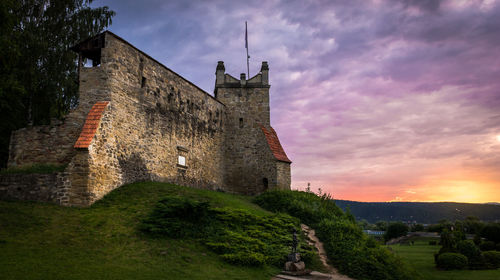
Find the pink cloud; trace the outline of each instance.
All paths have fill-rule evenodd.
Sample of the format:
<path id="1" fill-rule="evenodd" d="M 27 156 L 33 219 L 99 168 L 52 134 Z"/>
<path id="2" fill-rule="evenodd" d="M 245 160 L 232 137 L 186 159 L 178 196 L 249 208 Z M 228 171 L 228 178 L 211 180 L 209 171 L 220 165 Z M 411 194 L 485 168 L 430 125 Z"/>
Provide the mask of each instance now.
<path id="1" fill-rule="evenodd" d="M 500 50 L 500 5 L 499 1 L 445 1 L 426 0 L 334 1 L 258 1 L 252 4 L 221 0 L 195 3 L 183 1 L 154 1 L 138 4 L 134 1 L 99 1 L 96 5 L 108 5 L 117 11 L 112 30 L 208 91 L 213 92 L 215 61 L 224 60 L 228 71 L 236 76 L 245 71 L 244 22 L 249 21 L 251 73 L 258 73 L 261 61 L 269 61 L 270 67 L 272 122 L 292 162 L 292 187 L 303 189 L 309 181 L 313 188 L 321 188 L 339 198 L 367 201 L 426 200 L 500 201 L 500 143 L 495 139 L 500 133 Z M 470 196 L 458 194 L 468 186 L 472 191 Z"/>

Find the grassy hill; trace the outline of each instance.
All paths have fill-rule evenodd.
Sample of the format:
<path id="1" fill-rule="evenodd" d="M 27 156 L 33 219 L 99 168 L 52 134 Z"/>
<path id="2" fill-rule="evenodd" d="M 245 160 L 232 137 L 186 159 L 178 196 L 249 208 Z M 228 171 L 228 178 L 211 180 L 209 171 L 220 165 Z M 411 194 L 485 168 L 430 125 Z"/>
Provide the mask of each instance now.
<path id="1" fill-rule="evenodd" d="M 256 197 L 241 196 L 177 186 L 168 184 L 146 182 L 123 186 L 88 208 L 70 208 L 45 203 L 0 201 L 0 279 L 269 279 L 280 271 L 286 255 L 290 251 L 292 229 L 300 230 L 300 222 L 315 228 L 318 236 L 324 243 L 328 257 L 341 272 L 358 279 L 410 280 L 415 278 L 412 270 L 386 249 L 379 246 L 374 240 L 363 234 L 352 215 L 342 212 L 329 197 L 319 197 L 311 193 L 292 191 L 270 191 Z M 310 269 L 319 270 L 323 269 L 318 257 L 303 235 L 299 234 L 299 251 Z"/>
<path id="2" fill-rule="evenodd" d="M 335 203 L 344 210 L 349 208 L 352 214 L 358 219 L 364 219 L 371 223 L 382 220 L 385 221 L 416 221 L 419 223 L 436 223 L 441 220 L 446 219 L 452 221 L 459 220 L 463 220 L 468 216 L 474 216 L 484 221 L 493 221 L 500 220 L 500 205 L 492 204 L 459 203 L 453 202 L 361 202 L 342 200 L 335 200 Z"/>
<path id="3" fill-rule="evenodd" d="M 274 215 L 250 202 L 250 197 L 230 195 L 223 193 L 176 186 L 162 183 L 135 183 L 117 189 L 89 208 L 70 208 L 49 204 L 29 202 L 12 202 L 0 201 L 0 279 L 204 279 L 269 279 L 279 271 L 278 267 L 266 265 L 256 266 L 233 265 L 223 261 L 221 257 L 193 238 L 161 238 L 153 237 L 139 230 L 141 224 L 162 197 L 176 195 L 209 201 L 211 204 L 232 209 L 239 209 L 260 217 L 267 217 Z"/>

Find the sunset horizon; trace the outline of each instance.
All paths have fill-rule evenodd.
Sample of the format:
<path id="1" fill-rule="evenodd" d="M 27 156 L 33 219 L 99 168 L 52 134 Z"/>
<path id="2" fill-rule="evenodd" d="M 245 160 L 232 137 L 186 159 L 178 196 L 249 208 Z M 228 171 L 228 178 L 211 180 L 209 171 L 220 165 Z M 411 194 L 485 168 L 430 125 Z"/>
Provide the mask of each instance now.
<path id="1" fill-rule="evenodd" d="M 385 0 L 339 2 L 261 1 L 252 4 L 228 1 L 187 2 L 181 1 L 105 1 L 95 1 L 94 6 L 105 5 L 116 12 L 111 30 L 211 94 L 214 89 L 214 72 L 218 61 L 224 61 L 227 72 L 235 77 L 247 72 L 245 42 L 245 22 L 248 22 L 248 40 L 251 77 L 258 73 L 262 61 L 269 61 L 271 121 L 292 164 L 292 189 L 304 189 L 310 181 L 312 191 L 317 193 L 319 188 L 336 198 L 363 201 L 452 201 L 474 203 L 500 202 L 500 72 L 500 15 L 500 1 L 407 1 Z"/>

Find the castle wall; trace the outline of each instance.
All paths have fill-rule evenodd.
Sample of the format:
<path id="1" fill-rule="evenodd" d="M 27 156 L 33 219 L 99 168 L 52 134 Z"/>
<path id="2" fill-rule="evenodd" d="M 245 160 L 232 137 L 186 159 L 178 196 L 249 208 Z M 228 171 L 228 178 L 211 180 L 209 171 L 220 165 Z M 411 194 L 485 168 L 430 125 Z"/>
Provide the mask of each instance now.
<path id="1" fill-rule="evenodd" d="M 289 162 L 276 161 L 277 178 L 276 187 L 279 189 L 286 190 L 290 189 L 291 181 L 291 166 Z"/>
<path id="2" fill-rule="evenodd" d="M 263 62 L 261 73 L 249 80 L 238 80 L 225 73 L 223 63 L 219 62 L 216 74 L 216 94 L 215 98 L 110 32 L 105 32 L 74 47 L 82 56 L 94 60 L 94 67 L 80 67 L 79 106 L 68 115 L 63 123 L 47 126 L 31 127 L 13 132 L 8 166 L 38 163 L 68 164 L 63 173 L 11 176 L 0 176 L 0 197 L 34 200 L 51 201 L 64 205 L 89 206 L 120 185 L 140 181 L 160 181 L 201 188 L 218 189 L 233 193 L 256 194 L 273 188 L 290 189 L 290 163 L 281 161 L 273 149 L 279 148 L 282 157 L 288 161 L 274 131 L 270 126 L 268 71 L 267 62 Z M 271 142 L 268 133 L 264 127 L 273 133 Z"/>
<path id="3" fill-rule="evenodd" d="M 53 202 L 63 204 L 68 199 L 67 194 L 65 191 L 69 183 L 67 177 L 68 173 L 60 172 L 59 173 L 45 174 L 3 174 L 0 177 L 0 199 L 4 200 L 9 199 L 34 201 Z"/>
<path id="4" fill-rule="evenodd" d="M 79 90 L 80 94 L 79 105 L 67 115 L 64 121 L 54 120 L 52 125 L 31 126 L 12 132 L 10 142 L 8 167 L 35 164 L 68 164 L 75 154 L 74 144 L 79 135 L 86 116 L 92 105 L 98 100 L 106 99 L 109 95 L 106 91 L 106 76 L 98 66 L 93 68 L 81 68 L 80 73 L 80 85 Z"/>
<path id="5" fill-rule="evenodd" d="M 106 90 L 110 92 L 109 99 L 98 99 L 93 101 L 110 101 L 97 132 L 86 154 L 82 152 L 81 159 L 71 163 L 68 170 L 81 168 L 80 175 L 88 171 L 88 176 L 75 176 L 72 180 L 72 196 L 75 203 L 89 204 L 98 199 L 113 189 L 123 184 L 139 181 L 165 181 L 189 186 L 212 189 L 221 188 L 223 184 L 223 154 L 225 106 L 186 80 L 128 44 L 113 36 L 107 34 L 101 58 L 101 68 L 106 78 Z M 186 166 L 178 166 L 178 158 L 181 154 L 186 158 Z M 76 186 L 73 181 L 79 182 Z"/>

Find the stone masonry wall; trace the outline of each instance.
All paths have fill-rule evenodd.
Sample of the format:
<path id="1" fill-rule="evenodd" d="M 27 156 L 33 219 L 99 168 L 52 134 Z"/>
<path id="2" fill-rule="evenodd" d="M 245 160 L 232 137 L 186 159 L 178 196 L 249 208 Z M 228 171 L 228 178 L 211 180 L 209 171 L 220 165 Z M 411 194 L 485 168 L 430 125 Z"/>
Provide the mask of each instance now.
<path id="1" fill-rule="evenodd" d="M 277 174 L 277 188 L 284 190 L 290 189 L 291 181 L 291 167 L 290 163 L 278 161 L 276 162 Z"/>
<path id="2" fill-rule="evenodd" d="M 120 39 L 106 33 L 105 47 L 101 51 L 101 64 L 102 74 L 106 76 L 106 89 L 110 94 L 109 99 L 99 99 L 94 101 L 111 101 L 103 116 L 100 126 L 87 152 L 83 151 L 79 152 L 68 168 L 72 174 L 72 200 L 77 204 L 90 204 L 118 186 L 131 182 L 152 180 L 169 182 L 196 187 L 214 189 L 223 187 L 223 152 L 225 113 L 225 106 L 186 80 Z M 178 156 L 182 152 L 186 159 L 186 166 L 178 166 Z"/>
<path id="3" fill-rule="evenodd" d="M 225 184 L 231 188 L 232 192 L 251 194 L 255 194 L 260 193 L 266 190 L 265 181 L 267 181 L 267 188 L 272 188 L 277 185 L 276 162 L 263 133 L 259 125 L 266 122 L 269 126 L 268 107 L 264 103 L 269 100 L 269 88 L 244 88 L 222 87 L 217 89 L 217 95 L 219 100 L 226 104 L 228 117 L 227 124 L 225 151 L 225 161 L 226 177 Z"/>
<path id="4" fill-rule="evenodd" d="M 0 199 L 5 200 L 5 199 L 22 200 L 35 201 L 54 202 L 64 204 L 67 200 L 65 189 L 68 185 L 67 174 L 63 172 L 58 173 L 46 174 L 2 174 L 0 177 Z"/>
<path id="5" fill-rule="evenodd" d="M 33 126 L 25 128 L 12 132 L 10 142 L 8 167 L 40 163 L 61 164 L 67 164 L 75 154 L 75 150 L 73 146 L 80 132 L 87 114 L 96 99 L 105 99 L 107 94 L 105 90 L 105 83 L 106 77 L 98 66 L 94 68 L 82 68 L 80 71 L 80 84 L 79 91 L 80 93 L 79 106 L 68 114 L 64 121 L 55 121 L 50 125 Z"/>

